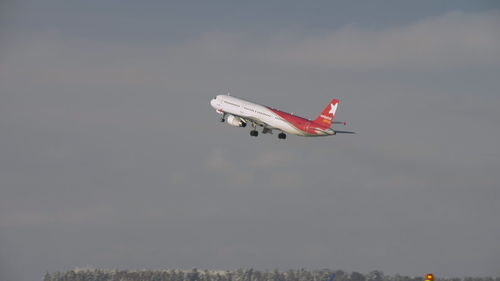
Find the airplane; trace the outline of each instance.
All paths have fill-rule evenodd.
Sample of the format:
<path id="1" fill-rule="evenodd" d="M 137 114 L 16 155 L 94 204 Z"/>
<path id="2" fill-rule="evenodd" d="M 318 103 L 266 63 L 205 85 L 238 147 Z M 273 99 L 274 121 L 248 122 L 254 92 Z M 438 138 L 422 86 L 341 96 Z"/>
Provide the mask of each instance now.
<path id="1" fill-rule="evenodd" d="M 226 122 L 230 125 L 238 127 L 245 127 L 249 123 L 252 128 L 250 135 L 254 137 L 258 136 L 257 126 L 263 127 L 262 134 L 273 134 L 273 130 L 279 131 L 278 139 L 286 139 L 286 133 L 301 136 L 311 137 L 316 136 L 327 136 L 334 135 L 338 133 L 349 134 L 355 134 L 355 132 L 334 130 L 330 128 L 332 124 L 342 124 L 346 125 L 346 122 L 333 121 L 339 103 L 339 99 L 333 99 L 315 120 L 310 120 L 273 108 L 258 104 L 229 95 L 218 95 L 210 101 L 210 105 L 222 116 L 220 122 Z"/>

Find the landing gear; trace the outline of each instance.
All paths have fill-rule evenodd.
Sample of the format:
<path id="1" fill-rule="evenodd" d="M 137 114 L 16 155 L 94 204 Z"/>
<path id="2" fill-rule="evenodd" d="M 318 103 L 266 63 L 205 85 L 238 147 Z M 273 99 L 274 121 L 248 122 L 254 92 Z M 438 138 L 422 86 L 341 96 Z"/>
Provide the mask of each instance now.
<path id="1" fill-rule="evenodd" d="M 284 133 L 279 133 L 278 136 L 279 139 L 286 139 L 286 134 Z"/>
<path id="2" fill-rule="evenodd" d="M 256 129 L 256 124 L 253 122 L 251 122 L 251 127 L 252 125 L 253 130 L 250 131 L 250 136 L 257 137 L 258 135 L 258 131 Z"/>
<path id="3" fill-rule="evenodd" d="M 223 114 L 222 115 L 222 116 L 220 120 L 220 122 L 225 122 L 225 116 L 227 115 Z"/>

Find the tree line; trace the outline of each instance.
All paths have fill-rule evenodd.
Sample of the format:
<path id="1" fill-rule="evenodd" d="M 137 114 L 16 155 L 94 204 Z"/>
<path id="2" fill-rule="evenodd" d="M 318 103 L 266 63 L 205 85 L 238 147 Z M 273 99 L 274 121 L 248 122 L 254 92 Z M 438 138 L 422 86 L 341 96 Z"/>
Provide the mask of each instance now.
<path id="1" fill-rule="evenodd" d="M 239 269 L 232 271 L 199 270 L 195 268 L 191 270 L 116 270 L 90 269 L 77 269 L 61 272 L 46 273 L 42 281 L 332 281 L 332 275 L 335 274 L 334 281 L 424 281 L 424 273 L 420 276 L 414 277 L 396 274 L 397 275 L 386 275 L 381 271 L 376 270 L 365 274 L 357 272 L 347 272 L 340 270 L 333 271 L 328 269 L 310 271 L 305 269 L 282 271 L 277 270 L 269 271 L 262 271 L 251 269 Z M 434 281 L 500 281 L 500 277 L 478 277 L 450 278 L 436 277 Z"/>

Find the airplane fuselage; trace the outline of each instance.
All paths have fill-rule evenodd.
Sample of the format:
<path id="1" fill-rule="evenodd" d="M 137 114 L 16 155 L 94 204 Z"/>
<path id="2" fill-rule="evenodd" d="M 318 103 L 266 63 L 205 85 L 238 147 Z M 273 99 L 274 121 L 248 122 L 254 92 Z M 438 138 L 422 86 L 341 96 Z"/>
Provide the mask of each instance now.
<path id="1" fill-rule="evenodd" d="M 271 130 L 278 130 L 287 133 L 302 136 L 324 136 L 333 135 L 336 133 L 330 128 L 330 123 L 328 126 L 282 111 L 228 95 L 219 95 L 210 101 L 211 106 L 215 108 L 218 113 L 226 115 L 233 115 L 245 122 L 250 121 L 254 127 L 258 125 Z M 326 115 L 322 117 L 328 118 Z"/>

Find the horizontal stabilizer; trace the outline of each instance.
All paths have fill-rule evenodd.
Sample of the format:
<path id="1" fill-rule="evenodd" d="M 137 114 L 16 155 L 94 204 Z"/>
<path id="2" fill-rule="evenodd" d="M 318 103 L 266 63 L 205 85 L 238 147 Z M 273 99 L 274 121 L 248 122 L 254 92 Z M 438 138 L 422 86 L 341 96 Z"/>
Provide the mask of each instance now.
<path id="1" fill-rule="evenodd" d="M 342 131 L 334 130 L 336 134 L 356 134 L 356 132 L 348 131 Z"/>

